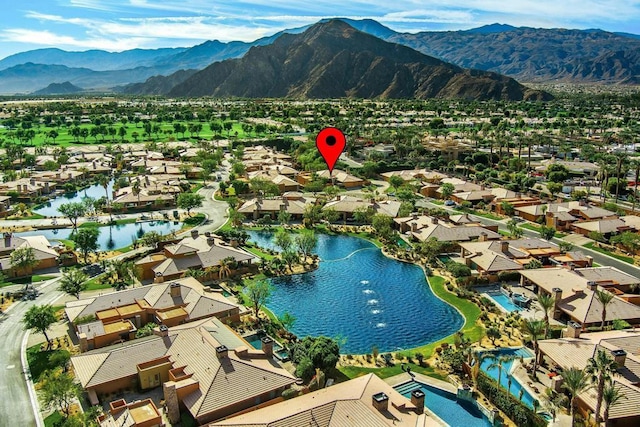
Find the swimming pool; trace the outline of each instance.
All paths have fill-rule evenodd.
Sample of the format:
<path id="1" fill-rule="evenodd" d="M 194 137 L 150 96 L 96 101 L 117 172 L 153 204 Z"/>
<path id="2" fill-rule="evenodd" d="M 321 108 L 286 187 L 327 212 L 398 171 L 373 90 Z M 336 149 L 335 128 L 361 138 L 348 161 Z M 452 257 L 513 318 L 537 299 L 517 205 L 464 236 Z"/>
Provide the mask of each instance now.
<path id="1" fill-rule="evenodd" d="M 299 337 L 323 335 L 340 339 L 341 352 L 345 354 L 368 354 L 375 344 L 381 353 L 411 348 L 436 341 L 454 333 L 462 327 L 464 320 L 457 310 L 434 295 L 421 268 L 413 264 L 400 262 L 384 256 L 376 246 L 363 239 L 353 237 L 318 234 L 318 243 L 315 251 L 321 259 L 318 270 L 292 276 L 281 276 L 270 279 L 273 289 L 267 307 L 280 317 L 286 310 L 297 319 L 291 331 Z M 265 248 L 276 248 L 272 241 L 273 233 L 257 231 L 249 231 L 250 240 Z"/>
<path id="2" fill-rule="evenodd" d="M 446 391 L 432 386 L 414 381 L 395 386 L 394 389 L 404 396 L 410 399 L 411 392 L 415 390 L 422 390 L 425 394 L 425 407 L 438 416 L 443 421 L 451 427 L 488 427 L 492 426 L 491 422 L 487 419 L 473 403 L 462 400 L 458 400 L 455 394 Z"/>
<path id="3" fill-rule="evenodd" d="M 507 312 L 520 311 L 523 309 L 512 302 L 510 297 L 505 295 L 500 292 L 488 292 L 487 295 L 492 299 Z"/>
<path id="4" fill-rule="evenodd" d="M 533 404 L 534 398 L 522 385 L 517 379 L 509 374 L 512 368 L 514 360 L 502 362 L 502 373 L 500 379 L 500 383 L 505 389 L 509 390 L 512 395 L 520 400 L 520 394 L 522 391 L 522 397 L 521 401 L 527 406 L 533 409 Z M 517 349 L 507 348 L 489 351 L 487 352 L 494 354 L 496 358 L 503 355 L 527 358 L 532 358 L 534 354 L 526 348 L 522 347 Z M 497 366 L 489 368 L 490 365 L 497 362 L 497 359 L 485 358 L 480 365 L 482 370 L 497 381 L 498 379 L 499 370 Z M 511 377 L 511 385 L 508 384 Z"/>
<path id="5" fill-rule="evenodd" d="M 262 344 L 261 339 L 267 334 L 258 332 L 243 337 L 243 339 L 249 343 L 251 347 L 257 350 L 262 350 Z M 280 361 L 285 361 L 289 360 L 289 354 L 287 350 L 281 345 L 277 341 L 273 340 L 274 344 L 273 352 Z"/>

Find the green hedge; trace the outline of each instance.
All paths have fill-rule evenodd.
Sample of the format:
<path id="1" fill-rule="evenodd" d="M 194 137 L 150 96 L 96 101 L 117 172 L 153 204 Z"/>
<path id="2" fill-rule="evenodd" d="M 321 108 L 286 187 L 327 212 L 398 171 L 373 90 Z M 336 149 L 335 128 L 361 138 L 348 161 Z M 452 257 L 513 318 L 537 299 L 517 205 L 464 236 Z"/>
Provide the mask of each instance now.
<path id="1" fill-rule="evenodd" d="M 546 421 L 505 389 L 497 384 L 498 383 L 483 372 L 480 372 L 477 379 L 477 387 L 489 400 L 517 425 L 523 427 L 543 427 L 547 425 Z"/>

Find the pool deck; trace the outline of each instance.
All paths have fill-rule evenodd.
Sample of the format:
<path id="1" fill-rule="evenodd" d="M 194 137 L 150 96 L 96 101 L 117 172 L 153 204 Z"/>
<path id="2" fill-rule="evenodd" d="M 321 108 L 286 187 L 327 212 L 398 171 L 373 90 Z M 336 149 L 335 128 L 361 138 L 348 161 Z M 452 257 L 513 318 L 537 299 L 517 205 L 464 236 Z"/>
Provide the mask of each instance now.
<path id="1" fill-rule="evenodd" d="M 457 392 L 457 387 L 450 383 L 445 381 L 430 377 L 414 372 L 412 372 L 416 381 L 438 388 L 442 389 L 451 393 L 456 394 Z M 411 375 L 407 373 L 403 373 L 384 379 L 386 383 L 393 387 L 411 381 L 412 379 Z"/>
<path id="2" fill-rule="evenodd" d="M 530 307 L 519 309 L 518 312 L 522 318 L 527 319 L 540 320 L 544 319 L 544 314 L 540 306 L 537 301 L 537 295 L 529 289 L 518 286 L 511 286 L 511 291 L 513 292 L 522 294 L 531 299 Z M 490 298 L 503 313 L 509 313 L 504 307 L 494 300 L 488 292 L 499 290 L 499 285 L 488 286 L 476 287 L 475 290 L 483 296 Z M 558 321 L 550 317 L 550 325 L 559 325 L 566 326 L 566 324 Z"/>

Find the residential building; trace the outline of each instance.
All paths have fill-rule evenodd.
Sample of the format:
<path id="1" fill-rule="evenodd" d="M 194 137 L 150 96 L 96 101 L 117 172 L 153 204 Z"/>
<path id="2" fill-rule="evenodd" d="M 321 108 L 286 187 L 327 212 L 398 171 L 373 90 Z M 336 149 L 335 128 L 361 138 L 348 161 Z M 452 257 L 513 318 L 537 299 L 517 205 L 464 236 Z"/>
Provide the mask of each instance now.
<path id="1" fill-rule="evenodd" d="M 414 393 L 410 400 L 399 393 L 374 374 L 370 374 L 341 383 L 298 397 L 224 420 L 212 423 L 207 427 L 276 427 L 299 426 L 338 426 L 342 427 L 353 426 L 382 427 L 393 426 L 416 427 L 434 427 L 442 425 L 424 412 L 424 392 Z"/>
<path id="2" fill-rule="evenodd" d="M 272 357 L 273 341 L 267 338 L 262 341 L 262 350 L 249 349 L 247 343 L 219 320 L 214 318 L 169 328 L 162 326 L 156 329 L 152 336 L 84 353 L 70 358 L 81 386 L 87 391 L 91 403 L 95 404 L 122 390 L 135 389 L 145 391 L 162 386 L 167 415 L 171 423 L 178 423 L 182 411 L 187 411 L 195 420 L 198 425 L 206 424 L 261 405 L 281 400 L 281 393 L 295 382 L 295 378 L 279 365 Z"/>
<path id="3" fill-rule="evenodd" d="M 342 220 L 346 221 L 353 218 L 354 213 L 360 210 L 366 210 L 371 209 L 374 214 L 383 214 L 393 218 L 397 216 L 400 208 L 401 202 L 389 200 L 382 201 L 378 201 L 374 199 L 362 199 L 357 197 L 338 195 L 333 199 L 325 204 L 325 205 L 322 209 L 323 211 L 332 210 L 340 214 Z"/>
<path id="4" fill-rule="evenodd" d="M 625 320 L 631 324 L 640 324 L 640 307 L 628 301 L 632 296 L 625 298 L 627 292 L 634 286 L 640 284 L 640 279 L 623 272 L 613 267 L 568 268 L 560 267 L 550 268 L 532 269 L 520 271 L 522 286 L 532 286 L 534 291 L 540 294 L 549 294 L 555 298 L 555 307 L 552 313 L 553 319 L 562 319 L 574 321 L 583 328 L 600 325 L 602 320 L 602 305 L 596 298 L 596 290 L 612 292 L 615 296 L 606 309 L 606 323 L 618 319 Z"/>
<path id="5" fill-rule="evenodd" d="M 249 219 L 256 220 L 265 216 L 269 215 L 272 221 L 276 220 L 281 210 L 288 212 L 293 220 L 301 220 L 305 211 L 307 205 L 315 205 L 316 199 L 297 192 L 287 192 L 280 197 L 274 198 L 255 198 L 245 201 L 239 209 L 238 207 L 238 212 L 243 214 Z"/>
<path id="6" fill-rule="evenodd" d="M 191 230 L 191 236 L 183 239 L 178 243 L 164 246 L 161 252 L 151 254 L 139 260 L 135 264 L 138 270 L 139 277 L 143 280 L 153 280 L 158 283 L 178 278 L 185 274 L 189 269 L 204 270 L 211 274 L 211 277 L 221 277 L 226 273 L 221 268 L 227 259 L 232 260 L 235 265 L 231 266 L 224 264 L 231 270 L 242 270 L 248 268 L 256 257 L 243 249 L 229 244 L 208 232 L 200 236 L 197 230 Z"/>
<path id="7" fill-rule="evenodd" d="M 498 240 L 502 237 L 497 231 L 497 226 L 485 226 L 477 222 L 467 222 L 470 218 L 462 216 L 454 216 L 457 222 L 429 216 L 415 214 L 409 217 L 398 218 L 394 219 L 401 233 L 406 234 L 419 241 L 426 241 L 432 238 L 445 242 L 456 242 L 471 241 L 476 239 L 485 240 Z"/>
<path id="8" fill-rule="evenodd" d="M 620 427 L 632 427 L 640 425 L 640 334 L 629 330 L 599 332 L 595 333 L 581 333 L 579 325 L 571 325 L 566 329 L 564 338 L 544 340 L 539 342 L 540 351 L 543 356 L 552 366 L 556 366 L 560 375 L 554 378 L 552 386 L 561 392 L 562 380 L 562 371 L 569 368 L 586 369 L 589 359 L 595 357 L 598 351 L 605 351 L 617 364 L 616 373 L 610 377 L 614 387 L 623 397 L 615 404 L 609 408 L 609 425 Z M 592 387 L 577 396 L 578 411 L 584 418 L 593 420 L 597 401 L 597 387 Z M 600 417 L 604 415 L 604 405 L 602 405 Z"/>
<path id="9" fill-rule="evenodd" d="M 148 399 L 134 402 L 128 404 L 122 399 L 110 402 L 108 412 L 99 416 L 98 420 L 100 427 L 162 427 L 165 425 L 162 419 L 162 415 L 152 400 Z"/>
<path id="10" fill-rule="evenodd" d="M 344 171 L 338 169 L 334 169 L 331 173 L 327 170 L 318 171 L 314 174 L 320 178 L 324 179 L 334 184 L 344 188 L 357 188 L 362 187 L 368 184 L 368 181 L 350 174 Z M 313 174 L 309 173 L 300 173 L 297 177 L 297 182 L 304 186 L 312 180 Z"/>
<path id="11" fill-rule="evenodd" d="M 73 324 L 79 340 L 81 353 L 94 349 L 133 339 L 137 330 L 150 322 L 160 325 L 173 326 L 215 316 L 224 321 L 238 322 L 240 313 L 239 306 L 231 302 L 220 293 L 206 292 L 204 287 L 196 278 L 186 277 L 175 281 L 118 291 L 67 303 L 65 309 L 68 320 Z"/>
<path id="12" fill-rule="evenodd" d="M 460 242 L 461 252 L 460 256 L 472 270 L 477 270 L 481 276 L 487 276 L 492 280 L 496 280 L 499 273 L 505 271 L 521 270 L 534 259 L 539 261 L 544 265 L 550 264 L 553 256 L 562 254 L 559 247 L 553 243 L 542 239 L 534 238 L 524 238 L 515 240 L 499 240 L 476 242 Z"/>
<path id="13" fill-rule="evenodd" d="M 32 274 L 35 271 L 58 266 L 58 260 L 59 254 L 51 245 L 47 238 L 43 236 L 27 236 L 21 237 L 15 236 L 10 232 L 4 232 L 0 241 L 0 270 L 5 276 L 12 277 L 18 277 Z M 37 262 L 34 266 L 27 269 L 17 269 L 13 267 L 10 258 L 11 253 L 17 249 L 32 248 Z"/>

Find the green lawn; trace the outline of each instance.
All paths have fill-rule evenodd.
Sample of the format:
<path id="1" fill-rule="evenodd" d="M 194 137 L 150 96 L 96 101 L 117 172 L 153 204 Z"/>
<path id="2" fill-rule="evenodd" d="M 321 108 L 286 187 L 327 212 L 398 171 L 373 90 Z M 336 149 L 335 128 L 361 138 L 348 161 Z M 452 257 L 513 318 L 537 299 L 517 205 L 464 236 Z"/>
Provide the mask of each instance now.
<path id="1" fill-rule="evenodd" d="M 0 288 L 7 286 L 19 284 L 25 285 L 26 284 L 31 284 L 40 282 L 52 279 L 57 276 L 43 275 L 34 275 L 32 276 L 22 277 L 20 278 L 6 279 L 2 282 L 0 282 Z"/>
<path id="2" fill-rule="evenodd" d="M 109 289 L 113 287 L 108 283 L 101 283 L 100 278 L 102 276 L 96 276 L 88 281 L 87 284 L 87 289 L 85 289 L 89 291 L 94 290 Z"/>
<path id="3" fill-rule="evenodd" d="M 43 219 L 46 217 L 44 216 L 39 214 L 33 213 L 31 215 L 25 216 L 12 217 L 8 219 L 15 220 L 28 220 Z"/>
<path id="4" fill-rule="evenodd" d="M 144 129 L 142 124 L 128 123 L 124 125 L 118 122 L 112 126 L 117 130 L 124 126 L 126 133 L 124 137 L 124 143 L 139 142 L 145 142 L 149 140 L 154 140 L 160 142 L 179 139 L 179 140 L 196 141 L 200 139 L 212 140 L 213 136 L 208 123 L 203 123 L 196 120 L 189 121 L 178 121 L 186 126 L 193 123 L 200 123 L 204 127 L 197 137 L 194 133 L 193 138 L 189 132 L 168 134 L 164 131 L 173 131 L 173 123 L 160 123 L 161 131 L 157 136 L 154 133 L 151 138 L 147 138 L 143 137 Z M 72 127 L 62 126 L 58 128 L 41 125 L 33 129 L 36 133 L 35 138 L 27 144 L 30 145 L 41 146 L 46 142 L 50 144 L 64 147 L 87 144 L 119 144 L 123 143 L 123 139 L 119 136 L 108 136 L 104 138 L 100 135 L 96 138 L 91 136 L 87 137 L 85 142 L 81 137 L 78 143 L 74 139 L 69 133 Z M 237 131 L 237 138 L 263 137 L 267 134 L 258 134 L 252 133 L 248 135 L 242 130 L 241 123 L 233 122 L 233 127 L 229 133 L 225 130 L 222 131 L 221 136 L 226 139 L 228 135 L 234 138 Z M 9 132 L 16 132 L 8 129 L 0 129 L 0 137 L 9 141 L 15 141 Z M 51 138 L 46 138 L 47 134 L 54 129 L 58 132 L 58 136 L 54 142 Z M 90 131 L 93 125 L 89 124 L 83 124 L 79 126 L 81 129 L 86 128 Z M 133 135 L 134 131 L 139 135 L 136 139 Z"/>
<path id="5" fill-rule="evenodd" d="M 381 378 L 388 378 L 402 373 L 401 362 L 397 361 L 394 366 L 379 368 L 362 367 L 350 366 L 340 367 L 339 371 L 349 379 L 350 379 L 362 376 L 372 372 Z M 411 367 L 411 371 L 419 373 L 428 376 L 443 380 L 446 380 L 446 377 L 437 372 L 431 367 L 425 367 L 412 363 L 404 363 Z"/>
<path id="6" fill-rule="evenodd" d="M 606 249 L 596 246 L 594 242 L 583 245 L 583 246 L 590 249 L 595 251 L 612 257 L 616 259 L 633 265 L 635 263 L 633 257 L 626 256 L 611 252 Z"/>
<path id="7" fill-rule="evenodd" d="M 502 217 L 497 216 L 490 213 L 476 211 L 472 211 L 472 214 L 477 216 L 492 220 L 499 221 L 503 219 Z"/>
<path id="8" fill-rule="evenodd" d="M 204 221 L 205 219 L 205 215 L 201 213 L 199 213 L 194 216 L 188 218 L 183 221 L 184 226 L 186 226 L 182 228 L 189 227 L 194 227 L 198 225 Z"/>
<path id="9" fill-rule="evenodd" d="M 262 251 L 255 247 L 244 246 L 244 250 L 245 249 L 249 252 L 257 256 L 266 260 L 270 260 L 274 259 L 274 256 L 265 252 Z"/>
<path id="10" fill-rule="evenodd" d="M 44 419 L 44 423 L 45 427 L 53 427 L 62 421 L 64 417 L 63 416 L 59 411 L 55 411 Z"/>
<path id="11" fill-rule="evenodd" d="M 28 348 L 26 352 L 27 354 L 27 360 L 33 381 L 36 383 L 40 380 L 40 376 L 47 370 L 58 368 L 59 366 L 50 362 L 49 358 L 52 355 L 67 350 L 60 350 L 40 351 L 40 344 Z"/>
<path id="12" fill-rule="evenodd" d="M 534 225 L 530 223 L 523 223 L 519 225 L 522 228 L 524 228 L 532 231 L 539 232 L 540 226 Z"/>

